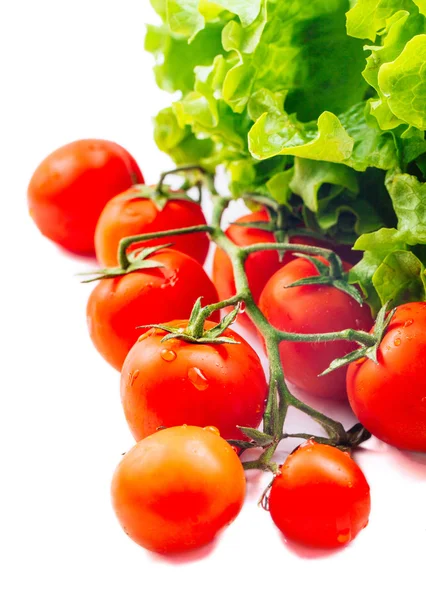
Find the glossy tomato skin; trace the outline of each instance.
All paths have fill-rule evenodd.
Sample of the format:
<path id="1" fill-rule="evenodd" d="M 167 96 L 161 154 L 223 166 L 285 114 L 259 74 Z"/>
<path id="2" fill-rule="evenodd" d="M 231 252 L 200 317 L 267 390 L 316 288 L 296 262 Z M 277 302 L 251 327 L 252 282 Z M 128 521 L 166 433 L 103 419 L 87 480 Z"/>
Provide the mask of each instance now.
<path id="1" fill-rule="evenodd" d="M 318 274 L 316 267 L 306 259 L 298 257 L 272 276 L 263 291 L 258 305 L 271 324 L 283 331 L 308 334 L 333 332 L 351 328 L 367 331 L 372 327 L 373 321 L 369 308 L 365 303 L 362 307 L 348 295 L 333 287 L 322 285 L 308 285 L 291 288 L 285 287 L 300 279 L 314 276 Z M 330 364 L 335 359 L 343 356 L 359 347 L 354 343 L 339 341 L 321 343 L 287 342 L 280 343 L 280 354 L 286 378 L 301 389 L 313 395 L 330 399 L 346 398 L 346 368 L 339 369 L 323 377 L 318 377 Z M 325 259 L 319 259 L 326 264 Z"/>
<path id="2" fill-rule="evenodd" d="M 31 215 L 43 235 L 70 251 L 81 254 L 94 254 L 94 233 L 99 216 L 107 202 L 113 197 L 133 184 L 145 182 L 141 172 L 132 156 L 123 148 L 117 144 L 104 140 L 89 139 L 72 142 L 58 149 L 48 156 L 37 168 L 30 182 L 28 190 L 28 202 Z"/>
<path id="3" fill-rule="evenodd" d="M 160 553 L 176 553 L 198 548 L 208 543 L 236 518 L 241 509 L 245 494 L 245 476 L 240 460 L 228 443 L 215 433 L 199 428 L 184 425 L 160 431 L 138 443 L 123 459 L 116 470 L 112 484 L 113 505 L 120 524 L 131 539 L 146 549 Z"/>
<path id="4" fill-rule="evenodd" d="M 149 258 L 162 263 L 163 268 L 142 269 L 119 277 L 101 280 L 91 293 L 87 307 L 87 318 L 90 336 L 99 353 L 115 368 L 121 370 L 124 361 L 130 349 L 145 330 L 137 328 L 142 325 L 164 322 L 176 317 L 186 318 L 190 316 L 195 301 L 202 295 L 204 305 L 217 302 L 217 293 L 212 282 L 199 263 L 185 254 L 169 249 L 164 249 L 153 254 Z"/>
<path id="5" fill-rule="evenodd" d="M 373 435 L 390 444 L 404 450 L 426 452 L 426 302 L 413 302 L 398 307 L 391 321 L 378 350 L 378 365 L 369 359 L 362 359 L 350 365 L 347 374 L 347 388 L 350 404 L 357 417 Z"/>
<path id="6" fill-rule="evenodd" d="M 269 500 L 269 509 L 273 521 L 288 540 L 315 547 L 326 548 L 338 548 L 353 540 L 368 523 L 370 511 L 370 495 L 369 486 L 361 470 L 348 454 L 333 447 L 309 441 L 301 446 L 288 457 L 272 484 Z"/>
<path id="7" fill-rule="evenodd" d="M 127 421 L 135 439 L 139 440 L 155 432 L 159 426 L 169 427 L 185 423 L 189 425 L 205 426 L 210 425 L 217 427 L 224 439 L 242 439 L 243 435 L 236 426 L 258 427 L 262 419 L 267 391 L 267 385 L 259 358 L 250 345 L 236 333 L 228 329 L 225 335 L 236 340 L 239 344 L 196 344 L 177 339 L 161 342 L 166 333 L 157 329 L 150 329 L 132 348 L 123 365 L 121 380 L 121 396 Z M 173 327 L 186 327 L 188 321 L 174 321 Z M 206 328 L 214 327 L 214 322 L 206 322 Z"/>
<path id="8" fill-rule="evenodd" d="M 161 211 L 149 198 L 129 198 L 130 189 L 125 192 L 115 197 L 106 205 L 100 217 L 96 229 L 95 238 L 96 256 L 101 265 L 109 267 L 117 265 L 117 256 L 119 244 L 122 238 L 142 234 L 207 224 L 200 206 L 193 202 L 186 200 L 169 200 Z M 142 243 L 135 244 L 130 247 L 131 251 L 143 246 L 172 243 L 173 248 L 195 258 L 200 264 L 204 263 L 209 247 L 209 240 L 207 235 L 202 232 L 194 234 L 171 236 Z"/>

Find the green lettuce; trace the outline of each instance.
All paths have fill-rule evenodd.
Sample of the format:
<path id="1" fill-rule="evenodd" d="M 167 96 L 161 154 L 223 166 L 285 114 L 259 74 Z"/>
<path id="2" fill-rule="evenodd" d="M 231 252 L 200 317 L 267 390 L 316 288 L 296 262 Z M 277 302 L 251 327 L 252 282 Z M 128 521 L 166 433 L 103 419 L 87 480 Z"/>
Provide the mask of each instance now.
<path id="1" fill-rule="evenodd" d="M 353 244 L 364 253 L 362 261 L 353 269 L 351 277 L 362 287 L 374 311 L 384 303 L 423 298 L 426 255 L 426 139 L 426 0 L 277 0 L 151 0 L 163 23 L 159 26 L 148 26 L 145 48 L 154 55 L 156 84 L 175 95 L 173 103 L 155 117 L 154 137 L 160 149 L 170 155 L 177 165 L 197 163 L 212 171 L 220 167 L 227 170 L 230 193 L 236 197 L 263 194 L 282 204 L 293 218 L 336 241 Z"/>

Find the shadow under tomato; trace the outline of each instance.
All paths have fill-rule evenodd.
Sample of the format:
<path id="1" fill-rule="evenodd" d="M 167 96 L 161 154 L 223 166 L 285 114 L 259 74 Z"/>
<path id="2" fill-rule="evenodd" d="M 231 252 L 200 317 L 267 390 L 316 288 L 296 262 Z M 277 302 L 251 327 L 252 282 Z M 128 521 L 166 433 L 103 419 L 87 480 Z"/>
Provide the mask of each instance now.
<path id="1" fill-rule="evenodd" d="M 343 551 L 346 547 L 344 544 L 342 547 L 330 549 L 325 549 L 308 546 L 295 542 L 287 540 L 283 534 L 279 533 L 281 540 L 290 551 L 301 558 L 308 559 L 324 559 L 339 553 Z"/>
<path id="2" fill-rule="evenodd" d="M 413 478 L 422 480 L 426 479 L 426 454 L 404 451 L 388 446 L 387 451 L 398 467 L 402 469 L 405 473 Z"/>
<path id="3" fill-rule="evenodd" d="M 152 553 L 151 556 L 152 560 L 173 565 L 178 565 L 197 562 L 204 559 L 213 553 L 221 537 L 219 536 L 208 544 L 200 548 L 184 552 L 173 554 L 166 554 Z"/>
<path id="4" fill-rule="evenodd" d="M 268 474 L 263 472 L 259 470 L 247 470 L 246 473 L 246 480 L 247 484 L 246 491 L 246 500 L 254 501 L 255 502 L 259 502 L 269 483 L 272 479 L 272 473 Z"/>

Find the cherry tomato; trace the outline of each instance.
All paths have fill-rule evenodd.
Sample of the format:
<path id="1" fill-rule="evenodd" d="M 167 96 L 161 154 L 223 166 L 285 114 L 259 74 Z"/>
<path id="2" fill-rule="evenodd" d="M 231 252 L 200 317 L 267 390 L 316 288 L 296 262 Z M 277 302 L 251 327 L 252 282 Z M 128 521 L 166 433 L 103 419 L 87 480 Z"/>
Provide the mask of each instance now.
<path id="1" fill-rule="evenodd" d="M 135 183 L 143 183 L 144 179 L 134 159 L 124 148 L 110 141 L 89 139 L 76 141 L 59 148 L 47 157 L 36 170 L 30 182 L 28 190 L 28 199 L 30 214 L 43 235 L 70 251 L 81 254 L 94 254 L 94 234 L 97 221 L 106 203 L 114 196 Z"/>
<path id="2" fill-rule="evenodd" d="M 293 259 L 292 253 L 287 252 L 281 261 L 277 251 L 261 251 L 250 255 L 246 261 L 245 268 L 250 288 L 255 301 L 258 302 L 262 291 L 267 282 L 274 273 Z M 232 264 L 226 253 L 217 247 L 214 256 L 212 277 L 218 292 L 220 300 L 227 299 L 236 293 Z M 259 243 L 276 243 L 273 233 L 254 227 L 248 227 L 231 224 L 225 234 L 237 245 L 241 247 Z M 269 222 L 269 217 L 265 209 L 236 219 L 235 223 Z M 326 243 L 316 239 L 301 235 L 302 236 L 291 236 L 289 242 L 314 246 L 329 247 Z M 249 317 L 243 312 L 238 319 L 241 324 L 246 325 L 251 324 Z"/>
<path id="3" fill-rule="evenodd" d="M 289 263 L 272 276 L 262 292 L 259 304 L 260 308 L 271 324 L 283 331 L 308 334 L 333 332 L 351 328 L 367 331 L 371 328 L 373 322 L 369 307 L 365 305 L 361 306 L 347 294 L 333 287 L 324 285 L 303 285 L 292 288 L 285 287 L 303 278 L 319 275 L 316 268 L 308 259 L 298 258 Z M 346 398 L 346 368 L 342 368 L 322 377 L 318 377 L 330 364 L 335 359 L 349 353 L 359 347 L 355 343 L 340 341 L 321 343 L 289 342 L 281 342 L 280 349 L 281 359 L 286 378 L 303 390 L 317 396 L 332 399 Z M 319 258 L 326 265 L 326 260 Z"/>
<path id="4" fill-rule="evenodd" d="M 199 263 L 187 255 L 171 249 L 162 249 L 148 257 L 162 264 L 163 268 L 151 268 L 137 270 L 119 277 L 104 279 L 99 282 L 90 295 L 87 307 L 87 320 L 91 338 L 99 353 L 116 369 L 121 370 L 124 361 L 130 349 L 145 330 L 138 328 L 142 325 L 162 323 L 175 317 L 186 318 L 190 316 L 194 304 L 198 297 L 203 296 L 203 304 L 217 303 L 217 293 L 213 284 Z"/>
<path id="5" fill-rule="evenodd" d="M 184 425 L 160 431 L 144 439 L 125 455 L 114 475 L 112 485 L 112 496 L 114 509 L 121 525 L 130 538 L 143 547 L 154 552 L 167 553 L 181 552 L 197 548 L 208 543 L 237 517 L 243 504 L 245 493 L 245 479 L 243 467 L 231 446 L 215 433 L 201 428 Z"/>
<path id="6" fill-rule="evenodd" d="M 126 192 L 115 197 L 106 205 L 99 219 L 95 235 L 96 256 L 101 265 L 114 267 L 117 263 L 118 246 L 122 238 L 142 234 L 207 224 L 199 204 L 186 200 L 169 200 L 161 211 L 150 198 L 140 198 L 135 190 L 135 197 L 131 197 L 132 190 L 127 190 Z M 207 255 L 209 247 L 209 240 L 207 235 L 202 232 L 193 234 L 170 236 L 159 240 L 133 244 L 128 251 L 132 251 L 143 246 L 151 246 L 157 243 L 173 243 L 175 249 L 187 254 L 203 264 Z"/>
<path id="7" fill-rule="evenodd" d="M 370 489 L 363 472 L 347 453 L 333 447 L 309 441 L 298 448 L 294 453 L 290 454 L 273 482 L 269 498 L 269 509 L 273 521 L 288 540 L 298 542 L 306 545 L 324 548 L 337 548 L 353 540 L 363 528 L 367 527 L 370 511 Z"/>
<path id="8" fill-rule="evenodd" d="M 347 391 L 351 406 L 357 417 L 372 434 L 384 441 L 401 449 L 426 452 L 426 302 L 414 302 L 399 306 L 392 318 L 378 350 L 378 365 L 366 357 L 350 365 L 347 374 Z"/>
<path id="9" fill-rule="evenodd" d="M 243 434 L 236 426 L 257 427 L 262 419 L 267 391 L 265 376 L 258 356 L 249 344 L 237 334 L 229 329 L 224 333 L 238 344 L 225 343 L 221 344 L 191 343 L 177 338 L 162 342 L 165 332 L 158 329 L 151 329 L 138 340 L 129 353 L 123 366 L 121 380 L 121 395 L 126 418 L 135 439 L 139 440 L 155 432 L 158 427 L 164 426 L 168 427 L 184 423 L 201 426 L 213 425 L 218 428 L 225 439 L 243 439 Z M 187 321 L 175 321 L 167 325 L 177 327 L 187 327 Z M 212 328 L 214 323 L 206 322 L 206 329 Z"/>

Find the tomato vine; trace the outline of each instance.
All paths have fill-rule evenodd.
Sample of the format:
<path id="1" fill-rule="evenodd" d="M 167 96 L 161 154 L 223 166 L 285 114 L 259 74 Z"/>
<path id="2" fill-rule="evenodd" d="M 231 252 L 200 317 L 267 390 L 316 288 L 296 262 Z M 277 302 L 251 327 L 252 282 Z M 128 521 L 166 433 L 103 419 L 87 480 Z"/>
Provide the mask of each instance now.
<path id="1" fill-rule="evenodd" d="M 205 186 L 213 197 L 213 212 L 211 225 L 202 225 L 132 236 L 122 239 L 119 246 L 118 257 L 121 269 L 128 269 L 129 263 L 128 249 L 132 244 L 170 236 L 205 232 L 215 244 L 227 254 L 232 264 L 237 294 L 228 299 L 199 309 L 194 314 L 189 331 L 183 332 L 172 332 L 168 335 L 192 337 L 194 342 L 203 336 L 205 320 L 216 310 L 244 303 L 246 312 L 263 337 L 269 362 L 269 391 L 263 421 L 263 431 L 249 428 L 241 428 L 250 441 L 228 440 L 234 445 L 244 449 L 261 448 L 262 452 L 256 460 L 242 462 L 245 469 L 259 469 L 276 473 L 279 467 L 272 459 L 281 440 L 288 438 L 313 439 L 318 442 L 346 449 L 355 447 L 371 436 L 359 423 L 347 431 L 343 425 L 296 398 L 288 388 L 280 359 L 279 344 L 284 341 L 311 342 L 325 342 L 343 340 L 356 342 L 361 348 L 350 355 L 360 356 L 377 346 L 377 335 L 351 329 L 331 333 L 311 334 L 300 334 L 281 331 L 271 325 L 257 305 L 251 292 L 244 266 L 248 255 L 260 251 L 271 251 L 300 253 L 318 266 L 319 275 L 309 280 L 301 280 L 300 285 L 318 284 L 333 285 L 362 304 L 362 297 L 356 288 L 348 283 L 340 258 L 334 251 L 318 247 L 280 242 L 242 247 L 236 245 L 225 234 L 221 226 L 223 215 L 232 199 L 217 195 L 213 176 L 200 167 L 190 166 L 163 173 L 156 190 L 160 194 L 165 194 L 164 181 L 169 174 L 186 174 L 190 176 L 184 188 L 195 187 L 200 191 Z M 285 424 L 288 410 L 291 406 L 308 415 L 324 429 L 326 436 L 315 436 L 305 433 L 292 434 L 285 432 Z M 314 256 L 322 256 L 329 265 L 318 264 Z"/>

